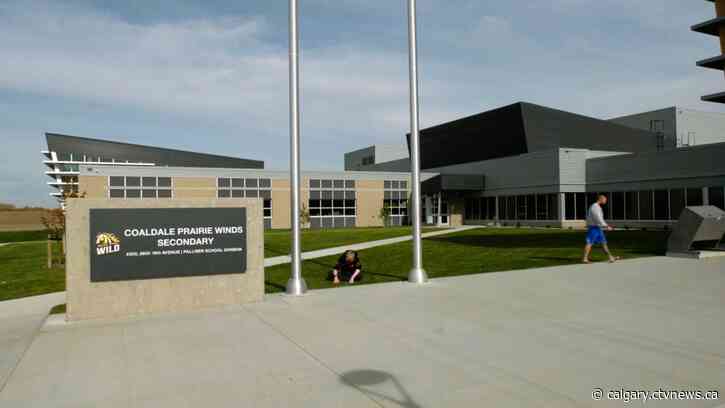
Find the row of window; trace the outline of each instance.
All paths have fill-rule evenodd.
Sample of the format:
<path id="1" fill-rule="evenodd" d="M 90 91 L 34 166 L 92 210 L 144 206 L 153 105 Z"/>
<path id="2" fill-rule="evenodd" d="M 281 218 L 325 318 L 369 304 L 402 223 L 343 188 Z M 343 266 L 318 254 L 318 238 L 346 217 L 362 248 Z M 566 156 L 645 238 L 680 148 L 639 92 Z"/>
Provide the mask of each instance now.
<path id="1" fill-rule="evenodd" d="M 79 172 L 79 165 L 75 164 L 60 164 L 55 166 L 58 171 L 65 172 Z"/>
<path id="2" fill-rule="evenodd" d="M 384 180 L 384 208 L 388 208 L 388 224 L 392 226 L 399 226 L 408 224 L 408 182 L 405 180 Z"/>
<path id="3" fill-rule="evenodd" d="M 608 197 L 608 203 L 603 208 L 605 218 L 615 220 L 647 220 L 658 221 L 677 220 L 685 206 L 698 206 L 704 204 L 703 188 L 679 188 L 657 190 L 575 193 L 564 193 L 564 220 L 585 220 L 588 209 L 597 199 L 600 193 Z M 465 218 L 471 220 L 497 219 L 504 220 L 558 220 L 559 202 L 558 194 L 527 195 L 475 198 L 465 199 Z M 725 188 L 718 186 L 707 188 L 708 204 L 725 210 Z M 496 212 L 496 203 L 498 202 L 498 218 Z"/>
<path id="4" fill-rule="evenodd" d="M 504 220 L 557 220 L 558 216 L 559 198 L 558 194 L 531 194 L 526 195 L 498 197 L 499 213 L 499 219 Z"/>
<path id="5" fill-rule="evenodd" d="M 471 220 L 492 220 L 496 218 L 496 197 L 483 197 L 481 198 L 474 198 L 466 199 L 465 206 L 465 218 Z"/>
<path id="6" fill-rule="evenodd" d="M 217 178 L 217 184 L 218 188 L 223 189 L 271 189 L 271 179 L 267 178 L 258 178 L 254 177 L 252 178 Z"/>
<path id="7" fill-rule="evenodd" d="M 404 180 L 385 180 L 384 183 L 384 190 L 400 190 L 407 191 L 408 186 L 408 182 Z"/>
<path id="8" fill-rule="evenodd" d="M 310 193 L 308 204 L 308 209 L 310 217 L 310 224 L 311 228 L 341 228 L 354 227 L 357 213 L 355 188 L 356 184 L 354 180 L 312 179 L 309 182 Z"/>
<path id="9" fill-rule="evenodd" d="M 68 161 L 83 162 L 106 163 L 129 163 L 129 160 L 118 160 L 105 156 L 100 156 L 80 153 L 62 152 L 57 152 L 56 157 L 58 161 Z"/>
<path id="10" fill-rule="evenodd" d="M 311 217 L 328 216 L 356 216 L 356 199 L 348 200 L 317 200 L 309 199 L 309 214 Z"/>
<path id="11" fill-rule="evenodd" d="M 136 199 L 143 198 L 147 199 L 166 198 L 172 198 L 172 182 L 170 177 L 151 177 L 111 176 L 109 179 L 109 197 L 117 199 Z"/>
<path id="12" fill-rule="evenodd" d="M 355 180 L 336 180 L 326 179 L 322 180 L 318 179 L 311 179 L 309 182 L 309 189 L 330 189 L 341 190 L 350 189 L 355 190 Z"/>
<path id="13" fill-rule="evenodd" d="M 616 220 L 677 220 L 685 206 L 698 206 L 704 204 L 703 188 L 678 188 L 671 189 L 593 193 L 565 193 L 565 219 L 570 220 L 584 220 L 589 206 L 596 201 L 598 194 L 604 194 L 608 199 L 608 204 L 602 207 L 606 218 Z M 707 188 L 708 194 L 708 203 L 722 209 L 725 208 L 723 187 L 718 186 Z"/>

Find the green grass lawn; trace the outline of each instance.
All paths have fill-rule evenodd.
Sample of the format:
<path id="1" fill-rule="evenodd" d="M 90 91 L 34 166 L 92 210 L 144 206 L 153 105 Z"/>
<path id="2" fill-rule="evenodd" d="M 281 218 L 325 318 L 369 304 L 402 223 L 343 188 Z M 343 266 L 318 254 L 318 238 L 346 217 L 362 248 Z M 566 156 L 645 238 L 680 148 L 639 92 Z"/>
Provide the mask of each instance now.
<path id="1" fill-rule="evenodd" d="M 37 242 L 14 243 L 0 247 L 0 301 L 61 291 L 65 290 L 65 274 L 63 266 L 55 266 L 51 269 L 47 269 L 47 242 Z M 54 253 L 60 257 L 60 246 L 57 242 L 54 247 Z"/>
<path id="2" fill-rule="evenodd" d="M 411 227 L 391 227 L 387 228 L 370 228 L 311 230 L 302 230 L 302 251 L 304 252 L 327 248 L 347 245 L 364 242 L 404 236 L 411 234 Z M 288 255 L 290 247 L 290 230 L 272 230 L 265 232 L 265 257 L 272 257 L 284 255 Z M 422 232 L 429 232 L 439 229 L 433 228 L 424 228 Z"/>
<path id="3" fill-rule="evenodd" d="M 572 264 L 581 262 L 584 239 L 584 232 L 554 229 L 499 229 L 488 228 L 466 231 L 423 240 L 424 266 L 430 278 Z M 363 283 L 376 283 L 407 280 L 407 274 L 411 266 L 411 242 L 406 242 L 360 251 L 365 274 Z M 661 255 L 665 253 L 667 233 L 654 231 L 615 231 L 607 234 L 611 251 L 625 259 L 639 257 Z M 326 257 L 303 262 L 303 274 L 309 289 L 327 288 L 333 286 L 326 278 L 337 257 Z M 283 291 L 289 276 L 289 264 L 285 264 L 265 269 L 267 293 Z M 592 258 L 596 261 L 607 261 L 601 249 L 594 249 Z"/>
<path id="4" fill-rule="evenodd" d="M 0 243 L 18 242 L 39 241 L 47 239 L 48 231 L 0 231 Z"/>
<path id="5" fill-rule="evenodd" d="M 485 228 L 455 233 L 424 240 L 424 265 L 430 278 L 578 263 L 581 258 L 584 232 L 553 229 L 499 229 Z M 46 268 L 46 242 L 15 243 L 0 247 L 0 301 L 65 290 L 65 275 L 62 267 Z M 411 242 L 406 242 L 360 251 L 365 271 L 365 283 L 374 283 L 405 280 L 411 265 Z M 306 251 L 410 234 L 409 228 L 366 228 L 351 230 L 311 230 L 303 232 L 303 249 Z M 628 258 L 665 254 L 667 233 L 652 231 L 615 231 L 608 234 L 612 250 L 618 255 Z M 303 262 L 303 271 L 308 286 L 312 289 L 331 287 L 331 283 L 324 279 L 338 257 L 332 256 Z M 289 231 L 268 231 L 265 235 L 266 243 L 265 256 L 287 255 L 289 243 Z M 289 275 L 289 264 L 266 268 L 266 291 L 271 292 L 283 291 Z M 593 258 L 596 262 L 606 260 L 601 251 L 595 250 Z M 59 255 L 60 249 L 56 244 L 55 250 Z"/>

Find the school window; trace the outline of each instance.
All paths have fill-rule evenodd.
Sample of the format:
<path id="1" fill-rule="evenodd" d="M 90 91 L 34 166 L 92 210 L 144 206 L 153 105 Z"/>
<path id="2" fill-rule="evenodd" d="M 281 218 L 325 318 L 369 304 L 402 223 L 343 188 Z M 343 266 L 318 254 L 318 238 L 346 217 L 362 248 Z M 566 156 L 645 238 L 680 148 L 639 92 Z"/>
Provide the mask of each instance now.
<path id="1" fill-rule="evenodd" d="M 682 211 L 685 206 L 685 189 L 670 189 L 670 220 L 678 220 Z"/>
<path id="2" fill-rule="evenodd" d="M 516 220 L 517 209 L 516 204 L 516 197 L 514 196 L 511 196 L 507 197 L 507 213 L 508 219 L 512 220 Z"/>
<path id="3" fill-rule="evenodd" d="M 311 179 L 309 182 L 310 195 L 308 203 L 308 207 L 311 228 L 338 228 L 355 227 L 356 223 L 356 201 L 355 180 L 329 180 Z"/>
<path id="4" fill-rule="evenodd" d="M 725 210 L 725 192 L 723 187 L 708 187 L 708 193 L 709 205 L 715 206 L 721 209 L 721 210 Z"/>
<path id="5" fill-rule="evenodd" d="M 701 188 L 688 188 L 686 191 L 686 200 L 687 206 L 702 206 L 704 201 L 703 198 L 703 193 Z"/>
<path id="6" fill-rule="evenodd" d="M 231 178 L 226 177 L 217 179 L 217 198 L 261 198 L 263 202 L 264 229 L 271 229 L 272 223 L 271 179 L 267 178 L 250 177 L 242 178 Z"/>
<path id="7" fill-rule="evenodd" d="M 625 216 L 625 196 L 624 192 L 613 192 L 610 197 L 612 209 L 612 218 L 616 220 L 623 220 Z"/>
<path id="8" fill-rule="evenodd" d="M 654 210 L 655 220 L 669 220 L 669 199 L 668 190 L 654 190 Z"/>
<path id="9" fill-rule="evenodd" d="M 547 197 L 548 204 L 547 207 L 547 220 L 559 220 L 559 210 L 560 200 L 558 194 L 548 194 Z"/>
<path id="10" fill-rule="evenodd" d="M 389 209 L 389 225 L 394 226 L 408 225 L 408 182 L 404 180 L 386 180 L 384 183 L 384 201 L 383 205 Z"/>
<path id="11" fill-rule="evenodd" d="M 565 220 L 576 220 L 575 193 L 565 193 Z"/>
<path id="12" fill-rule="evenodd" d="M 172 182 L 170 177 L 155 177 L 115 176 L 111 176 L 108 180 L 109 198 L 118 199 L 169 199 L 173 197 L 172 188 Z"/>
<path id="13" fill-rule="evenodd" d="M 629 191 L 625 193 L 625 209 L 626 213 L 625 215 L 627 220 L 638 220 L 639 218 L 638 192 L 634 191 Z"/>
<path id="14" fill-rule="evenodd" d="M 654 220 L 653 203 L 653 191 L 649 190 L 644 191 L 639 191 L 639 219 L 644 220 Z"/>

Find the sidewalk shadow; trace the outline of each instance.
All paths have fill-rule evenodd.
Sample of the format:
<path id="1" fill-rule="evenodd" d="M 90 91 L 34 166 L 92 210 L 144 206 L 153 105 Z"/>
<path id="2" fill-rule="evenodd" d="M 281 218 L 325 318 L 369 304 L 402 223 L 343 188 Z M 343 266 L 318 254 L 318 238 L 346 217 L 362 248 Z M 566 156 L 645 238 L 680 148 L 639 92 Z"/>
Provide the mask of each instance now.
<path id="1" fill-rule="evenodd" d="M 340 375 L 341 382 L 360 391 L 365 394 L 374 399 L 383 399 L 405 408 L 422 408 L 422 406 L 415 402 L 412 397 L 397 379 L 396 377 L 389 373 L 377 370 L 363 369 L 365 370 L 353 370 L 345 372 Z M 384 383 L 390 380 L 400 395 L 399 397 L 391 396 L 367 388 Z"/>

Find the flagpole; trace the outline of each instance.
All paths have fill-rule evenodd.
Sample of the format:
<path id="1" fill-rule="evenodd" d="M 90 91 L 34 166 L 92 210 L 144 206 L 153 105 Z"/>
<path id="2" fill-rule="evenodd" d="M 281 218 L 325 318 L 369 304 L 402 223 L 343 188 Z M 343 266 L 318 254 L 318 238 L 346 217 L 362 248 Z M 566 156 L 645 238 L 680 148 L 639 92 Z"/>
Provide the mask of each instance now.
<path id="1" fill-rule="evenodd" d="M 412 268 L 409 272 L 408 281 L 412 283 L 421 284 L 427 282 L 427 276 L 422 264 L 421 210 L 420 171 L 419 115 L 418 75 L 417 46 L 416 7 L 416 0 L 408 0 L 409 56 L 410 105 L 410 131 L 412 191 L 412 203 L 411 208 L 413 236 L 413 257 Z"/>
<path id="2" fill-rule="evenodd" d="M 300 123 L 299 114 L 299 57 L 298 50 L 299 46 L 298 33 L 298 13 L 297 0 L 289 0 L 289 84 L 290 106 L 290 167 L 291 191 L 291 276 L 286 285 L 286 295 L 301 296 L 306 292 L 307 288 L 301 272 L 301 241 L 300 218 L 300 135 L 299 127 Z"/>

